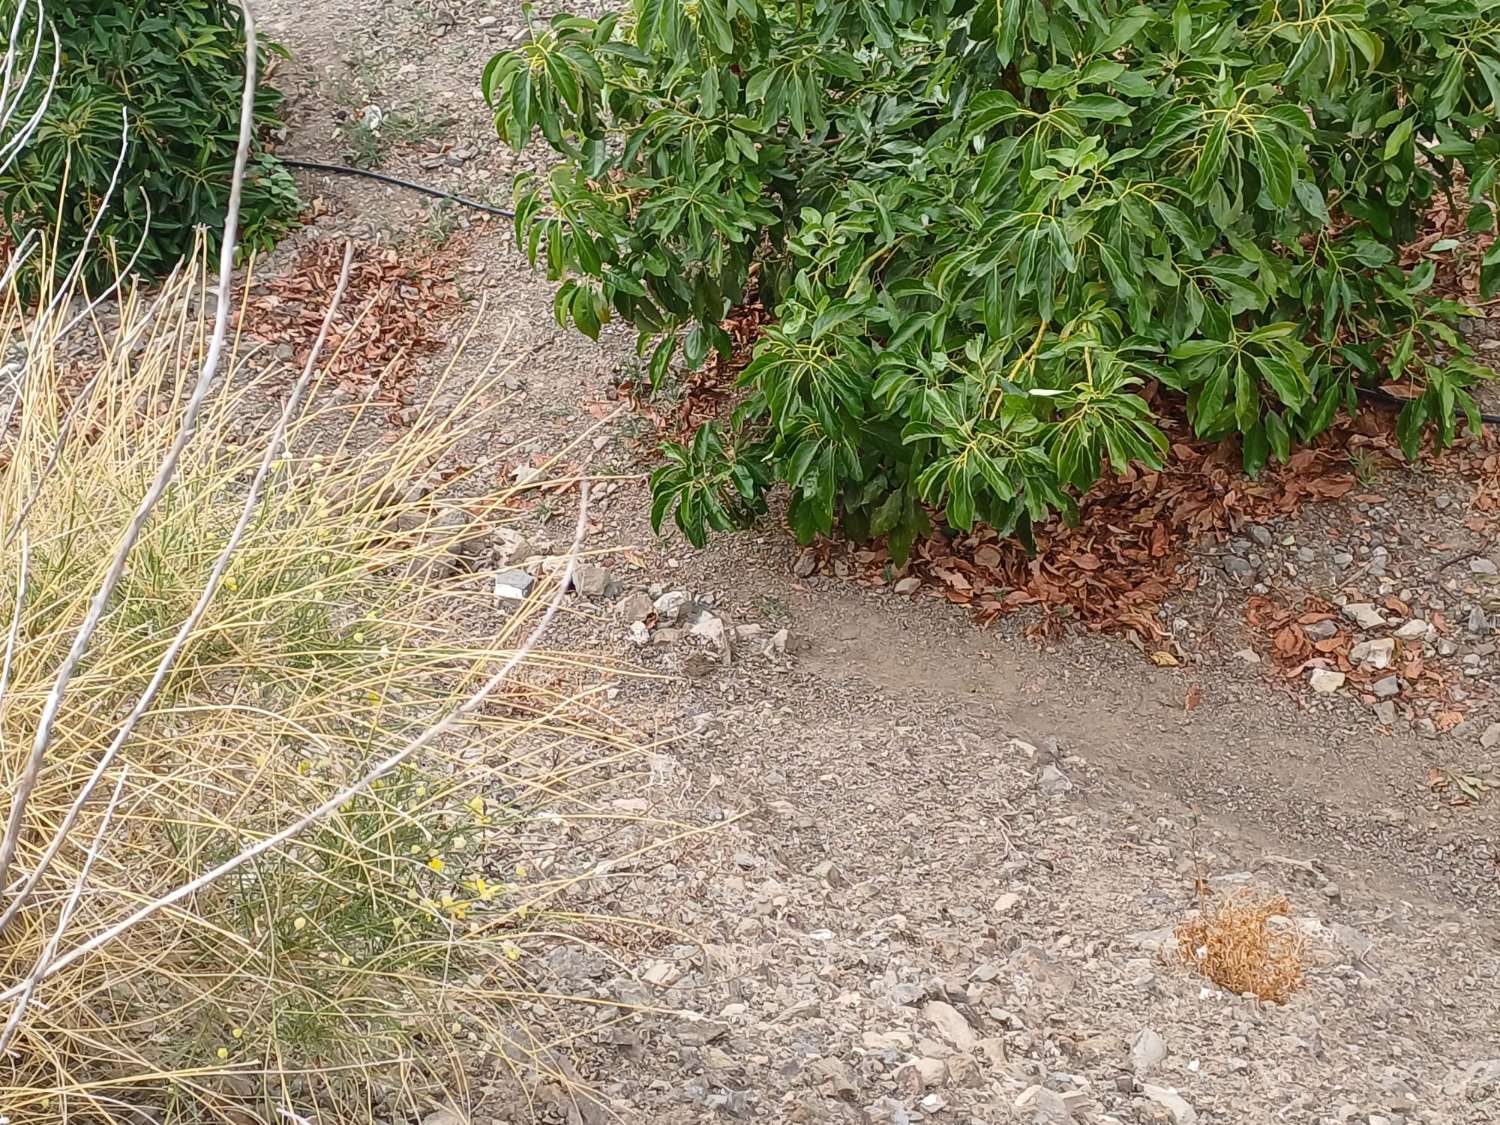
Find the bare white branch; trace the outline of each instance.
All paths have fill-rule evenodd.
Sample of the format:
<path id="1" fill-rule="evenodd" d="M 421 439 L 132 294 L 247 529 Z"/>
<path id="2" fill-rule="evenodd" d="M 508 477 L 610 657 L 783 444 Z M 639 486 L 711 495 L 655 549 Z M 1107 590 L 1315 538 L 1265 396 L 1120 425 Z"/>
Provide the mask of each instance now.
<path id="1" fill-rule="evenodd" d="M 24 990 L 14 1003 L 12 1011 L 0 1036 L 0 1055 L 4 1054 L 28 1006 L 38 984 L 46 974 L 48 968 L 57 955 L 59 945 L 76 911 L 93 865 L 104 845 L 113 816 L 123 794 L 128 774 L 128 768 L 122 771 L 71 890 L 45 947 L 24 983 Z"/>

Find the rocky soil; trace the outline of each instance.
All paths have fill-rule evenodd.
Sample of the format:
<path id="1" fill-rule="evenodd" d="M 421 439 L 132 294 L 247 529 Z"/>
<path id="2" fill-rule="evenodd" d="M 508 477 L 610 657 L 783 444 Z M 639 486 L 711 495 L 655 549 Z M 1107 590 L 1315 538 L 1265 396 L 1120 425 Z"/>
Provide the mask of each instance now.
<path id="1" fill-rule="evenodd" d="M 1374 466 L 1357 494 L 1201 547 L 1191 577 L 1163 612 L 1186 659 L 1158 668 L 1122 639 L 1074 631 L 1036 642 L 1017 618 L 985 630 L 923 589 L 860 586 L 796 547 L 776 523 L 697 551 L 649 532 L 644 481 L 655 427 L 638 413 L 612 414 L 634 358 L 627 339 L 595 343 L 555 328 L 549 283 L 526 268 L 504 226 L 360 179 L 306 177 L 319 213 L 267 269 L 309 243 L 351 235 L 418 254 L 451 237 L 462 253 L 454 274 L 468 309 L 450 328 L 459 379 L 500 358 L 510 390 L 485 449 L 498 475 L 525 480 L 553 453 L 602 477 L 585 567 L 556 643 L 619 663 L 603 707 L 650 749 L 649 781 L 600 795 L 599 808 L 645 819 L 629 832 L 675 842 L 589 886 L 590 902 L 649 923 L 584 945 L 560 943 L 535 970 L 540 987 L 600 1003 L 559 1007 L 573 1084 L 522 1074 L 501 1055 L 474 1059 L 475 1097 L 430 1114 L 430 1121 L 943 1122 L 1441 1125 L 1500 1121 L 1500 852 L 1500 667 L 1495 658 L 1500 547 L 1474 518 L 1487 481 L 1440 466 L 1417 472 Z M 492 139 L 477 80 L 485 60 L 522 33 L 512 1 L 332 0 L 311 13 L 290 0 L 262 0 L 262 19 L 293 54 L 277 76 L 293 100 L 287 152 L 336 161 L 362 145 L 382 169 L 503 203 L 515 171 L 545 165 L 541 152 L 514 157 Z M 1206 900 L 1244 887 L 1286 893 L 1310 951 L 1306 983 L 1285 1007 L 1224 993 L 1180 963 L 1172 931 Z M 553 566 L 575 495 L 539 493 L 514 533 L 468 560 L 507 611 Z M 413 365 L 414 397 L 452 353 Z M 587 839 L 556 862 L 587 864 Z"/>

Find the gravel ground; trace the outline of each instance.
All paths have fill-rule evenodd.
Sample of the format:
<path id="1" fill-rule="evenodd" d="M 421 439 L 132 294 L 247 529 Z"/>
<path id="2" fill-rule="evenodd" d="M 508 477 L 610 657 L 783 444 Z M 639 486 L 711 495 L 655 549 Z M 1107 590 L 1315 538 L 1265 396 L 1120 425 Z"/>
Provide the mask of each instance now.
<path id="1" fill-rule="evenodd" d="M 651 787 L 613 797 L 623 813 L 719 827 L 608 883 L 612 906 L 664 929 L 607 951 L 559 946 L 545 966 L 556 991 L 610 1002 L 579 1010 L 573 1062 L 604 1104 L 539 1081 L 518 1091 L 493 1059 L 474 1060 L 479 1098 L 458 1121 L 875 1122 L 1475 1123 L 1500 1121 L 1500 993 L 1497 933 L 1500 737 L 1493 532 L 1467 525 L 1485 481 L 1444 466 L 1413 473 L 1375 467 L 1357 494 L 1201 551 L 1198 583 L 1164 610 L 1187 658 L 1180 667 L 1155 668 L 1122 639 L 1075 633 L 1037 644 L 1016 619 L 979 631 L 964 614 L 924 594 L 901 598 L 806 569 L 786 532 L 774 525 L 697 550 L 650 534 L 644 480 L 654 428 L 628 412 L 603 423 L 634 360 L 629 339 L 607 332 L 599 345 L 554 326 L 550 286 L 515 253 L 506 227 L 368 182 L 312 176 L 303 181 L 321 214 L 293 243 L 348 235 L 414 248 L 457 234 L 466 253 L 456 280 L 479 320 L 457 369 L 477 371 L 498 353 L 511 389 L 487 449 L 505 472 L 561 450 L 612 478 L 594 509 L 593 564 L 559 641 L 651 675 L 619 678 L 611 714 L 654 745 Z M 511 154 L 494 140 L 476 84 L 488 55 L 515 40 L 522 23 L 515 4 L 337 0 L 318 9 L 272 0 L 261 19 L 294 55 L 277 76 L 292 97 L 288 152 L 328 160 L 365 152 L 383 170 L 503 202 L 515 171 L 545 167 L 544 153 Z M 1170 931 L 1213 890 L 1247 886 L 1287 893 L 1311 951 L 1307 983 L 1284 1008 L 1221 992 L 1174 961 Z M 1350 669 L 1307 667 L 1288 677 L 1267 632 L 1247 623 L 1252 599 L 1294 607 L 1323 598 Z M 567 534 L 569 496 L 535 506 L 523 545 L 495 544 L 496 569 L 521 568 Z"/>

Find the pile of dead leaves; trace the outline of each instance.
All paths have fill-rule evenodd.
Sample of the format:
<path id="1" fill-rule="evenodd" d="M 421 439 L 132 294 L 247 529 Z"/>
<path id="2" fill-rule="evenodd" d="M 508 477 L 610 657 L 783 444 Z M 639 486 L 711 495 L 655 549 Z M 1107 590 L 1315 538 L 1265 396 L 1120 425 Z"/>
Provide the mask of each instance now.
<path id="1" fill-rule="evenodd" d="M 458 249 L 452 241 L 436 254 L 422 255 L 389 247 L 357 246 L 349 283 L 323 354 L 324 373 L 343 391 L 397 408 L 406 405 L 408 396 L 403 385 L 409 359 L 436 351 L 445 341 L 445 326 L 460 310 L 460 299 L 452 278 Z M 289 365 L 295 370 L 305 362 L 319 331 L 338 280 L 343 256 L 343 244 L 319 241 L 300 249 L 290 266 L 269 279 L 255 282 L 244 302 L 243 315 L 247 333 L 260 342 L 290 347 Z"/>
<path id="2" fill-rule="evenodd" d="M 1233 533 L 1245 525 L 1291 514 L 1308 502 L 1341 498 L 1356 485 L 1337 434 L 1316 447 L 1298 450 L 1285 465 L 1270 466 L 1254 481 L 1242 474 L 1237 449 L 1178 436 L 1161 471 L 1139 468 L 1101 481 L 1082 499 L 1076 524 L 1057 518 L 1035 530 L 1036 554 L 984 527 L 969 533 L 937 534 L 915 546 L 906 569 L 951 603 L 973 607 L 982 622 L 1023 607 L 1036 606 L 1048 612 L 1035 628 L 1045 629 L 1065 618 L 1075 618 L 1095 629 L 1126 629 L 1150 643 L 1167 635 L 1156 610 L 1169 593 L 1195 588 L 1197 576 L 1183 571 L 1192 544 Z M 884 585 L 897 580 L 886 551 L 880 547 L 850 552 L 853 567 L 868 584 Z"/>

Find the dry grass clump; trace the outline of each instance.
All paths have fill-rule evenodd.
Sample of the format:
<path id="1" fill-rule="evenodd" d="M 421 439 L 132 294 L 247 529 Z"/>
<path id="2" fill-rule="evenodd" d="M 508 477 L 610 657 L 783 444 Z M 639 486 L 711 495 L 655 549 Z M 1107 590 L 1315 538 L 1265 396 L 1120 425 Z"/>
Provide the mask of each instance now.
<path id="1" fill-rule="evenodd" d="M 281 450 L 268 449 L 286 387 L 233 354 L 163 497 L 147 518 L 77 667 L 59 695 L 59 673 L 168 447 L 176 440 L 206 342 L 197 272 L 188 268 L 161 295 L 154 317 L 135 295 L 91 345 L 94 390 L 65 408 L 56 391 L 64 356 L 10 293 L 0 308 L 0 352 L 26 365 L 25 385 L 0 456 L 0 813 L 15 823 L 0 885 L 0 1110 L 16 1122 L 154 1121 L 405 1120 L 447 1100 L 465 1104 L 474 1060 L 517 1057 L 516 1000 L 536 1001 L 527 961 L 579 926 L 556 902 L 581 870 L 564 845 L 571 822 L 590 816 L 589 788 L 632 751 L 618 736 L 599 732 L 589 696 L 599 677 L 577 656 L 533 649 L 494 695 L 468 703 L 523 646 L 536 614 L 498 612 L 485 581 L 462 560 L 505 519 L 509 497 L 462 498 L 463 476 L 438 487 L 414 486 L 482 421 L 496 386 L 475 387 L 395 441 L 357 449 L 363 404 L 321 405 L 290 417 Z M 459 719 L 387 770 L 384 763 L 457 712 Z M 282 841 L 272 838 L 330 801 L 328 813 Z M 55 700 L 44 758 L 34 770 L 33 747 Z M 225 871 L 246 849 L 274 845 Z M 305 400 L 327 400 L 315 378 Z"/>
<path id="2" fill-rule="evenodd" d="M 335 398 L 324 384 L 318 345 L 296 381 L 266 368 L 230 334 L 235 195 L 214 285 L 201 259 L 183 265 L 150 300 L 127 287 L 110 306 L 85 307 L 68 288 L 29 305 L 0 267 L 0 1120 L 12 1122 L 406 1122 L 444 1104 L 471 1107 L 479 1084 L 512 1070 L 571 1078 L 539 1018 L 561 999 L 539 994 L 531 961 L 584 924 L 566 893 L 608 858 L 581 850 L 575 824 L 592 816 L 591 791 L 633 754 L 620 735 L 601 730 L 590 697 L 600 678 L 585 659 L 536 647 L 561 598 L 587 521 L 584 486 L 573 550 L 529 612 L 502 613 L 472 562 L 513 506 L 506 492 L 478 497 L 451 454 L 478 432 L 500 392 L 497 374 L 466 388 L 435 387 L 429 408 L 395 440 L 366 444 L 371 404 Z M 323 335 L 358 341 L 358 310 L 330 311 Z M 241 178 L 251 125 L 249 93 L 242 107 Z"/>
<path id="3" fill-rule="evenodd" d="M 1284 895 L 1268 896 L 1242 891 L 1217 901 L 1206 901 L 1197 916 L 1176 926 L 1175 934 L 1181 959 L 1223 989 L 1240 995 L 1251 994 L 1276 1003 L 1285 1003 L 1301 983 L 1308 949 L 1307 938 L 1293 928 L 1271 930 L 1270 918 L 1290 916 L 1290 904 Z"/>

